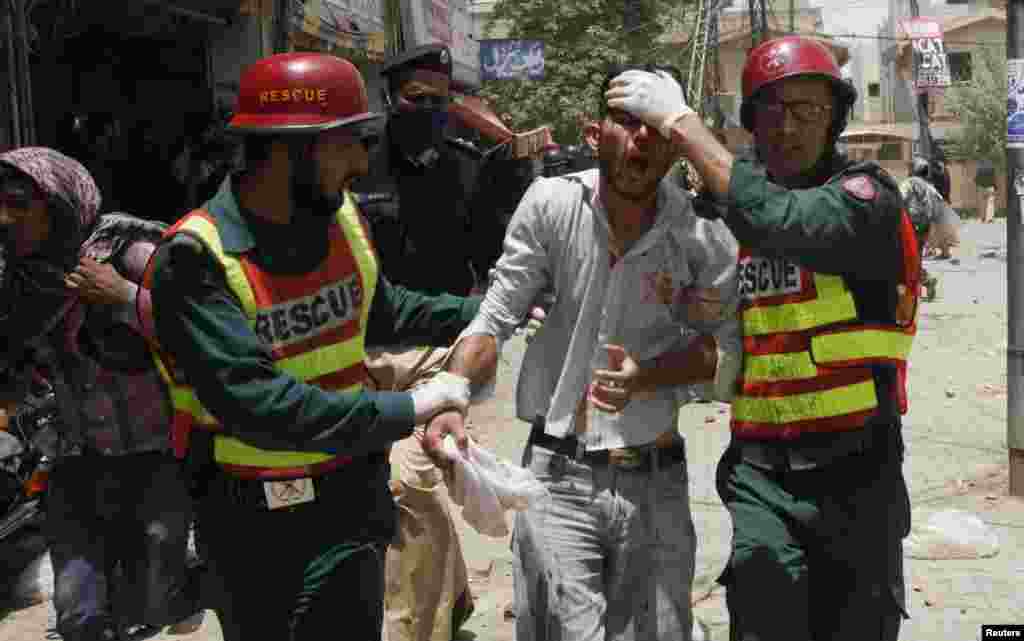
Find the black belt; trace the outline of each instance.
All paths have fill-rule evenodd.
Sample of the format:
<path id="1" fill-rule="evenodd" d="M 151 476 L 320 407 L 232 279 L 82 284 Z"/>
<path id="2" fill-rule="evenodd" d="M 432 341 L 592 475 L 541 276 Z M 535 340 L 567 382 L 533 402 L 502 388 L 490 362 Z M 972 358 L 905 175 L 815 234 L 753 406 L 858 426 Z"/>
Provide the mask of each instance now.
<path id="1" fill-rule="evenodd" d="M 657 452 L 658 467 L 663 468 L 686 461 L 685 443 L 680 439 L 665 447 L 656 447 L 652 444 L 641 446 L 586 451 L 575 435 L 560 438 L 545 433 L 542 420 L 533 424 L 529 438 L 528 445 L 543 447 L 557 454 L 587 465 L 596 466 L 611 465 L 621 469 L 648 473 L 652 468 L 652 453 Z"/>
<path id="2" fill-rule="evenodd" d="M 897 461 L 902 459 L 902 444 L 900 423 L 898 419 L 889 420 L 865 426 L 859 429 L 839 432 L 804 435 L 792 441 L 739 439 L 734 437 L 728 448 L 745 461 L 759 467 L 780 470 L 801 470 L 818 468 L 849 456 L 860 454 L 873 454 L 883 458 L 894 457 Z"/>
<path id="3" fill-rule="evenodd" d="M 381 464 L 384 460 L 383 455 L 372 455 L 365 459 L 354 462 L 318 476 L 304 477 L 311 479 L 315 495 L 313 502 L 299 504 L 294 506 L 278 508 L 275 512 L 287 512 L 320 502 L 324 497 L 333 500 L 335 496 L 344 496 L 352 491 L 353 473 L 359 474 L 352 466 L 358 466 L 365 475 L 368 465 Z M 213 491 L 235 505 L 261 510 L 269 510 L 266 494 L 265 482 L 288 482 L 284 479 L 247 479 L 236 477 L 219 470 L 212 482 Z"/>

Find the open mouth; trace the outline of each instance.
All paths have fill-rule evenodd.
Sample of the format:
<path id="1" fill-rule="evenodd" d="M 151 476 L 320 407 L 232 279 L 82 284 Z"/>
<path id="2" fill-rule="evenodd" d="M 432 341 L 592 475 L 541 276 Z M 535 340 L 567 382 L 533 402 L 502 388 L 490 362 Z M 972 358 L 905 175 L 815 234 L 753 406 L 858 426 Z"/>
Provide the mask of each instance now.
<path id="1" fill-rule="evenodd" d="M 650 164 L 647 158 L 639 157 L 626 158 L 625 166 L 628 171 L 639 174 L 646 173 L 650 165 Z"/>

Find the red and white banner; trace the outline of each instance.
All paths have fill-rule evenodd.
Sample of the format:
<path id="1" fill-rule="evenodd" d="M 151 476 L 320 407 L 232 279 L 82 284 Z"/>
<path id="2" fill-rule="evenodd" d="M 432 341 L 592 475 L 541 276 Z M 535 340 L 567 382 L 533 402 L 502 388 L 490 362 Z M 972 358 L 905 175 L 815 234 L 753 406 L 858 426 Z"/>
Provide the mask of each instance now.
<path id="1" fill-rule="evenodd" d="M 911 40 L 914 53 L 914 61 L 917 67 L 915 90 L 919 92 L 944 88 L 951 84 L 950 70 L 944 45 L 942 28 L 937 19 L 919 17 L 900 20 L 900 26 Z"/>

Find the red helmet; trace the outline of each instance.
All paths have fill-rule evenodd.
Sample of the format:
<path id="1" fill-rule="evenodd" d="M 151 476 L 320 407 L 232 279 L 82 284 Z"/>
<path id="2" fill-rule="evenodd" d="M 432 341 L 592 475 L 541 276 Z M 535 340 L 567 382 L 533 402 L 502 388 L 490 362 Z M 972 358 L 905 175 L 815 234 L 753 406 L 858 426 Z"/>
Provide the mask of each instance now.
<path id="1" fill-rule="evenodd" d="M 258 61 L 247 68 L 241 78 L 236 111 L 227 128 L 240 133 L 266 134 L 275 133 L 314 133 L 337 127 L 381 118 L 382 114 L 370 112 L 365 84 L 360 72 L 351 62 L 338 57 L 316 53 L 295 52 L 274 55 Z"/>
<path id="2" fill-rule="evenodd" d="M 766 86 L 783 79 L 798 76 L 809 76 L 825 78 L 832 82 L 838 103 L 845 108 L 841 114 L 845 116 L 856 100 L 856 92 L 852 85 L 842 78 L 838 63 L 829 49 L 816 39 L 799 36 L 786 36 L 763 42 L 749 53 L 742 74 L 742 95 L 741 120 L 744 127 L 751 131 L 753 127 L 753 114 L 750 106 L 756 94 Z"/>

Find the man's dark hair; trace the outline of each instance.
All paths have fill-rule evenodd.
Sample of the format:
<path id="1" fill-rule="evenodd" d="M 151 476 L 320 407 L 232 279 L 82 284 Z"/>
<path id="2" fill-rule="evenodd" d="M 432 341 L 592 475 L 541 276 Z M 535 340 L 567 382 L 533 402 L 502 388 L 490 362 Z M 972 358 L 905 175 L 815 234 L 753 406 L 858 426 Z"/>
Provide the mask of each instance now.
<path id="1" fill-rule="evenodd" d="M 604 97 L 609 88 L 611 81 L 616 77 L 622 73 L 629 70 L 640 70 L 649 72 L 664 71 L 668 73 L 682 86 L 683 84 L 683 78 L 679 69 L 673 66 L 650 63 L 627 64 L 625 63 L 612 63 L 608 68 L 603 79 L 598 96 L 599 114 L 602 117 L 606 115 L 608 110 L 607 101 Z"/>

